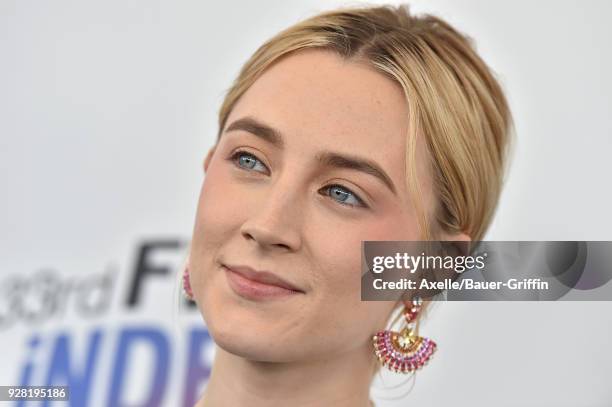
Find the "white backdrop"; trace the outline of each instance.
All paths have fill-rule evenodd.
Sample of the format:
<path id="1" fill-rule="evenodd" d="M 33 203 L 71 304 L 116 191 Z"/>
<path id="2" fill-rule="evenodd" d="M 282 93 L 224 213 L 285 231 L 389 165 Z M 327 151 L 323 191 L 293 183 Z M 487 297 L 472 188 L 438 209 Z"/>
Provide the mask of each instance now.
<path id="1" fill-rule="evenodd" d="M 246 58 L 266 39 L 283 28 L 318 11 L 349 3 L 334 1 L 134 1 L 1 0 L 0 13 L 0 385 L 44 384 L 48 377 L 68 376 L 75 390 L 80 382 L 83 394 L 75 394 L 72 405 L 181 405 L 202 390 L 212 347 L 198 313 L 176 305 L 174 271 L 180 268 L 185 243 L 190 239 L 198 193 L 203 178 L 202 161 L 216 134 L 216 114 L 224 93 Z M 414 1 L 412 11 L 436 13 L 475 39 L 481 55 L 497 73 L 508 94 L 516 123 L 517 140 L 511 172 L 488 240 L 611 240 L 612 111 L 611 3 L 604 1 Z M 554 303 L 439 303 L 433 310 L 422 332 L 439 342 L 439 351 L 405 398 L 399 398 L 406 389 L 384 390 L 396 377 L 387 374 L 375 383 L 374 394 L 379 406 L 423 405 L 518 406 L 612 406 L 610 337 L 612 333 L 612 302 Z M 127 303 L 137 274 L 141 276 L 134 305 Z M 112 383 L 123 376 L 123 387 Z"/>

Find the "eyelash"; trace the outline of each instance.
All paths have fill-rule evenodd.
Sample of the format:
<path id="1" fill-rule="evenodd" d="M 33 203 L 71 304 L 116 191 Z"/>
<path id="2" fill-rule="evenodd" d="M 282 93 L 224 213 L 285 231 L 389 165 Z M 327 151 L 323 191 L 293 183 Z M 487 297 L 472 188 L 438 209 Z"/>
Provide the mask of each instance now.
<path id="1" fill-rule="evenodd" d="M 340 201 L 334 199 L 334 201 L 346 207 L 357 209 L 362 208 L 360 207 L 366 208 L 368 207 L 360 196 L 349 189 L 340 184 L 330 184 L 321 189 L 322 190 L 328 191 L 332 188 L 336 187 L 352 195 L 359 204 L 351 204 Z M 247 171 L 251 171 L 252 170 L 241 166 L 238 163 L 239 157 L 243 155 L 248 156 L 256 160 L 262 164 L 267 170 L 267 166 L 255 155 L 251 153 L 244 150 L 237 150 L 230 156 L 229 160 L 232 161 L 237 168 Z M 325 196 L 331 197 L 328 193 L 324 193 Z"/>

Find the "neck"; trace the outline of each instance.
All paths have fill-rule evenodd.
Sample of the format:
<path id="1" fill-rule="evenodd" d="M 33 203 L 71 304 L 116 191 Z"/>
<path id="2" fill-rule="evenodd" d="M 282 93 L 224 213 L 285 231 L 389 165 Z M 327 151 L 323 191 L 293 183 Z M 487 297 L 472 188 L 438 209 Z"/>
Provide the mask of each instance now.
<path id="1" fill-rule="evenodd" d="M 281 363 L 252 361 L 230 353 L 217 347 L 211 375 L 204 394 L 195 407 L 246 406 L 255 407 L 289 405 L 299 407 L 308 407 L 326 405 L 341 407 L 370 407 L 369 390 L 374 364 L 372 355 L 362 347 L 325 360 L 317 360 Z"/>

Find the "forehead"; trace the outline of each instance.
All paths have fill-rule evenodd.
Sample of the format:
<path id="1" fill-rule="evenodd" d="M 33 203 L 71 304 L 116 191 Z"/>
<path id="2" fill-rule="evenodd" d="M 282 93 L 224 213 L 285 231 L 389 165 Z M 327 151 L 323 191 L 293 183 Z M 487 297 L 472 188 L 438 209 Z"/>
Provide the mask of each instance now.
<path id="1" fill-rule="evenodd" d="M 242 96 L 232 110 L 226 125 L 239 118 L 251 116 L 279 130 L 285 141 L 286 149 L 298 152 L 305 159 L 323 150 L 330 150 L 341 153 L 366 157 L 377 162 L 389 174 L 399 191 L 404 183 L 406 136 L 408 129 L 408 105 L 402 90 L 398 84 L 365 64 L 344 60 L 330 51 L 320 50 L 306 50 L 291 54 L 268 68 Z"/>

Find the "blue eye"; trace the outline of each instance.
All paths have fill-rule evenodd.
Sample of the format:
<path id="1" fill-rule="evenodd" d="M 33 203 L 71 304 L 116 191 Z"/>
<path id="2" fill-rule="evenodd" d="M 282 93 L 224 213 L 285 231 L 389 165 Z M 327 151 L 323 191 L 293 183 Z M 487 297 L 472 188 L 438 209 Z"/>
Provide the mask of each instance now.
<path id="1" fill-rule="evenodd" d="M 337 200 L 340 204 L 353 207 L 367 207 L 364 203 L 362 199 L 354 193 L 348 189 L 342 186 L 337 184 L 327 186 L 323 190 L 328 192 L 324 194 L 333 198 L 331 199 Z"/>
<path id="2" fill-rule="evenodd" d="M 231 159 L 241 168 L 248 170 L 254 170 L 258 172 L 268 172 L 267 168 L 255 155 L 242 151 L 238 151 L 232 155 Z M 259 169 L 257 168 L 259 165 Z"/>
<path id="3" fill-rule="evenodd" d="M 337 184 L 333 184 L 325 187 L 320 191 L 324 191 L 323 195 L 330 197 L 342 205 L 350 207 L 361 207 L 366 208 L 368 207 L 360 197 L 349 189 Z M 248 152 L 238 150 L 229 158 L 240 168 L 249 171 L 253 170 L 257 172 L 265 173 L 269 172 L 267 167 L 254 155 Z"/>

